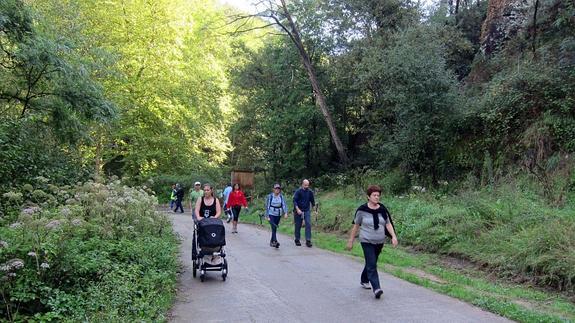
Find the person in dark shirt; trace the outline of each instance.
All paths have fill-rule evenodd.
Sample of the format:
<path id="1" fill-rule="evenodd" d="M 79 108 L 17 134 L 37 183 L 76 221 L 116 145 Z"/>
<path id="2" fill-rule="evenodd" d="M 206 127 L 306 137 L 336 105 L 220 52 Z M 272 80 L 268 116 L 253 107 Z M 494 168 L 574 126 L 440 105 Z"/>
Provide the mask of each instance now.
<path id="1" fill-rule="evenodd" d="M 181 211 L 181 213 L 184 213 L 182 203 L 184 196 L 185 195 L 184 190 L 180 185 L 181 184 L 176 184 L 176 206 L 174 210 L 175 214 L 179 208 Z"/>
<path id="2" fill-rule="evenodd" d="M 305 221 L 305 229 L 306 247 L 312 247 L 311 236 L 311 208 L 315 205 L 314 192 L 309 188 L 310 184 L 308 180 L 304 179 L 301 186 L 294 194 L 293 200 L 294 206 L 294 221 L 295 229 L 294 236 L 296 245 L 301 246 L 300 238 L 301 234 L 302 221 Z"/>

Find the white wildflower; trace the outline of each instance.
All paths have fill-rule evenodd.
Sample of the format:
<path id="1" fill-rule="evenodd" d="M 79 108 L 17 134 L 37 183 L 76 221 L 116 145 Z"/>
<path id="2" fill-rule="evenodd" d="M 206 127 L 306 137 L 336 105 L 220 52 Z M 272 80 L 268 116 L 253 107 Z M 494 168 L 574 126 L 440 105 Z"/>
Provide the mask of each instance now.
<path id="1" fill-rule="evenodd" d="M 22 210 L 22 214 L 27 215 L 32 215 L 41 211 L 41 208 L 36 206 L 31 206 L 33 207 L 29 207 Z"/>
<path id="2" fill-rule="evenodd" d="M 48 183 L 49 181 L 49 179 L 42 176 L 38 176 L 34 179 L 37 181 L 43 183 Z"/>
<path id="3" fill-rule="evenodd" d="M 18 222 L 14 222 L 16 223 L 12 223 L 9 227 L 13 229 L 14 229 L 18 228 L 22 226 L 22 223 Z"/>
<path id="4" fill-rule="evenodd" d="M 59 220 L 53 220 L 51 221 L 45 225 L 46 228 L 51 229 L 56 229 L 60 227 L 61 223 Z"/>
<path id="5" fill-rule="evenodd" d="M 0 240 L 0 248 L 8 248 L 9 245 L 6 241 Z"/>
<path id="6" fill-rule="evenodd" d="M 68 205 L 72 205 L 77 204 L 77 200 L 74 198 L 70 198 L 68 199 L 64 202 Z"/>
<path id="7" fill-rule="evenodd" d="M 31 251 L 26 255 L 33 257 L 36 257 L 37 255 L 35 252 Z"/>
<path id="8" fill-rule="evenodd" d="M 20 269 L 24 267 L 24 261 L 20 259 L 16 258 L 14 258 L 7 262 L 6 265 L 7 265 L 9 269 L 7 270 Z"/>
<path id="9" fill-rule="evenodd" d="M 415 191 L 422 192 L 422 193 L 426 192 L 426 188 L 421 186 L 412 186 L 412 190 Z"/>
<path id="10" fill-rule="evenodd" d="M 80 219 L 76 219 L 78 218 L 74 219 L 71 222 L 72 225 L 74 226 L 78 226 L 82 225 L 82 220 Z"/>
<path id="11" fill-rule="evenodd" d="M 60 210 L 60 214 L 65 217 L 69 216 L 71 214 L 71 210 L 69 208 L 65 207 Z"/>
<path id="12" fill-rule="evenodd" d="M 39 266 L 43 269 L 47 269 L 51 267 L 50 266 L 48 263 L 44 262 Z"/>

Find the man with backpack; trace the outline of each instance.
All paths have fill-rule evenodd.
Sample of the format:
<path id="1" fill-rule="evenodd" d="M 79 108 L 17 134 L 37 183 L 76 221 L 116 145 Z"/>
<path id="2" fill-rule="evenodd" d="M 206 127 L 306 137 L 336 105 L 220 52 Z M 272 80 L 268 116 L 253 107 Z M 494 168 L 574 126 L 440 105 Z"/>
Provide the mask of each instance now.
<path id="1" fill-rule="evenodd" d="M 279 248 L 280 244 L 277 240 L 276 234 L 281 218 L 282 212 L 286 219 L 288 215 L 287 210 L 287 206 L 284 198 L 281 192 L 281 185 L 277 183 L 273 187 L 273 192 L 268 195 L 266 199 L 265 210 L 265 215 L 271 226 L 272 232 L 270 243 L 271 247 Z"/>

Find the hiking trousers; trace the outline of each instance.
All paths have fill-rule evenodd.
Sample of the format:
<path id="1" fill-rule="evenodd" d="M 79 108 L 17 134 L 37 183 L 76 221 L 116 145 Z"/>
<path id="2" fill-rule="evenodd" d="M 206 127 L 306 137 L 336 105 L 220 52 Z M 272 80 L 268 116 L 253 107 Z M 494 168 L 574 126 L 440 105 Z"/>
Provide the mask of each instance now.
<path id="1" fill-rule="evenodd" d="M 361 275 L 361 283 L 365 283 L 369 282 L 371 284 L 373 291 L 380 289 L 380 283 L 378 274 L 377 269 L 377 264 L 378 258 L 383 248 L 383 244 L 376 244 L 361 242 L 365 260 L 365 265 Z"/>
<path id="2" fill-rule="evenodd" d="M 294 216 L 295 228 L 294 236 L 295 240 L 300 240 L 301 234 L 302 221 L 306 220 L 305 221 L 305 235 L 306 241 L 311 241 L 311 210 L 306 210 L 308 211 L 304 211 L 302 215 L 298 215 L 297 212 Z"/>

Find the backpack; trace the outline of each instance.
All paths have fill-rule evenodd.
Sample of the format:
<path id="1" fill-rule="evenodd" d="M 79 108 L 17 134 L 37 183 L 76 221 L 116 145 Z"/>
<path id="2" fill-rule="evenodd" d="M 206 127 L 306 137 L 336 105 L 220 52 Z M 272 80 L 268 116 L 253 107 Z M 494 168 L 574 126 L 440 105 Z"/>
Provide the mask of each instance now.
<path id="1" fill-rule="evenodd" d="M 270 208 L 277 209 L 275 210 L 284 208 L 283 207 L 284 202 L 283 198 L 283 194 L 280 193 L 280 205 L 281 206 L 277 207 L 271 205 L 272 203 L 273 197 L 273 193 L 270 193 L 269 196 L 268 204 L 267 209 L 268 211 Z M 281 216 L 281 211 L 280 214 Z"/>

